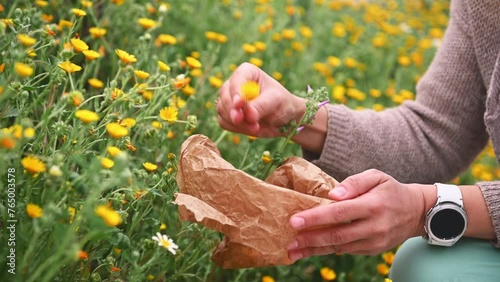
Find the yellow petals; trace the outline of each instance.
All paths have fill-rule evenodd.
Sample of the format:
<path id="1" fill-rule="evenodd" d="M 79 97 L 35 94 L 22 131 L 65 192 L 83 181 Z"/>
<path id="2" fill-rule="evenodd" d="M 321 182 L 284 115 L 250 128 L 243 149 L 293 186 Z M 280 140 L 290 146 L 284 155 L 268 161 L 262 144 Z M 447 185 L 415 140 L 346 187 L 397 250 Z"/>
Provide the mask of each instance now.
<path id="1" fill-rule="evenodd" d="M 320 269 L 320 273 L 323 279 L 323 280 L 327 281 L 331 281 L 335 280 L 337 276 L 334 270 L 328 267 L 323 267 Z"/>
<path id="2" fill-rule="evenodd" d="M 260 93 L 260 87 L 258 83 L 253 81 L 246 81 L 241 87 L 241 92 L 240 96 L 243 100 L 247 102 L 252 100 L 258 97 Z"/>
<path id="3" fill-rule="evenodd" d="M 100 38 L 106 35 L 107 31 L 106 29 L 97 27 L 93 27 L 89 28 L 89 33 L 91 34 L 92 38 L 97 39 L 95 38 Z"/>
<path id="4" fill-rule="evenodd" d="M 149 162 L 145 162 L 144 164 L 143 162 L 143 166 L 147 171 L 151 172 L 155 171 L 158 167 L 158 166 Z"/>
<path id="5" fill-rule="evenodd" d="M 157 64 L 158 64 L 158 68 L 162 71 L 167 72 L 165 71 L 170 71 L 170 67 L 165 63 L 161 61 L 158 61 Z"/>
<path id="6" fill-rule="evenodd" d="M 193 69 L 197 68 L 201 68 L 202 66 L 201 62 L 198 60 L 190 56 L 189 55 L 186 59 L 186 61 L 189 67 Z"/>
<path id="7" fill-rule="evenodd" d="M 35 44 L 36 43 L 36 39 L 26 34 L 18 34 L 17 37 L 18 41 L 22 44 L 27 47 L 29 47 Z"/>
<path id="8" fill-rule="evenodd" d="M 164 108 L 160 110 L 160 118 L 164 120 L 169 122 L 173 122 L 177 121 L 178 117 L 178 109 L 175 107 L 170 106 L 168 107 L 164 107 Z"/>
<path id="9" fill-rule="evenodd" d="M 171 45 L 173 45 L 177 43 L 177 40 L 175 36 L 168 34 L 161 34 L 157 37 L 157 41 L 162 44 Z"/>
<path id="10" fill-rule="evenodd" d="M 129 130 L 126 128 L 117 123 L 113 122 L 114 123 L 109 123 L 106 125 L 106 129 L 109 135 L 113 138 L 117 139 L 128 135 L 129 134 Z"/>
<path id="11" fill-rule="evenodd" d="M 87 80 L 87 81 L 91 87 L 98 89 L 103 87 L 105 83 L 100 80 L 96 78 L 91 78 Z"/>
<path id="12" fill-rule="evenodd" d="M 28 65 L 23 63 L 15 63 L 15 65 L 14 67 L 17 74 L 22 77 L 28 77 L 32 75 L 34 71 L 34 69 Z"/>
<path id="13" fill-rule="evenodd" d="M 6 149 L 13 149 L 16 145 L 16 140 L 10 136 L 6 135 L 8 136 L 4 136 L 0 137 L 0 147 Z"/>
<path id="14" fill-rule="evenodd" d="M 139 18 L 138 20 L 139 26 L 140 24 L 143 28 L 148 29 L 155 27 L 157 24 L 157 22 L 151 19 L 147 18 Z"/>
<path id="15" fill-rule="evenodd" d="M 215 88 L 220 88 L 222 86 L 223 82 L 220 78 L 214 76 L 210 76 L 212 77 L 209 77 L 209 83 Z"/>
<path id="16" fill-rule="evenodd" d="M 3 73 L 5 69 L 5 63 L 1 63 L 3 64 L 0 64 L 0 73 Z"/>
<path id="17" fill-rule="evenodd" d="M 123 63 L 128 64 L 132 63 L 137 62 L 137 60 L 135 56 L 130 54 L 125 51 L 118 49 L 116 49 L 115 52 Z"/>
<path id="18" fill-rule="evenodd" d="M 103 158 L 100 160 L 101 166 L 105 169 L 111 169 L 114 165 L 114 161 L 108 158 Z"/>
<path id="19" fill-rule="evenodd" d="M 138 78 L 143 79 L 147 79 L 150 75 L 149 73 L 141 70 L 134 70 L 134 73 Z"/>
<path id="20" fill-rule="evenodd" d="M 82 40 L 77 38 L 72 38 L 70 41 L 74 49 L 78 52 L 84 51 L 89 49 L 88 45 Z"/>
<path id="21" fill-rule="evenodd" d="M 21 163 L 25 170 L 29 173 L 33 175 L 38 173 L 42 173 L 46 171 L 46 167 L 44 163 L 42 161 L 35 157 L 31 156 L 27 156 L 21 160 Z"/>
<path id="22" fill-rule="evenodd" d="M 95 213 L 104 220 L 105 224 L 109 226 L 115 226 L 119 225 L 122 221 L 122 220 L 120 216 L 116 211 L 104 205 L 100 205 L 95 209 Z"/>
<path id="23" fill-rule="evenodd" d="M 78 110 L 75 112 L 75 116 L 84 123 L 88 123 L 97 121 L 99 118 L 98 114 L 92 111 L 88 110 Z"/>
<path id="24" fill-rule="evenodd" d="M 133 127 L 136 123 L 135 119 L 131 118 L 127 118 L 123 119 L 120 123 L 123 127 L 129 128 Z"/>
<path id="25" fill-rule="evenodd" d="M 43 212 L 42 208 L 39 206 L 35 204 L 31 204 L 31 203 L 26 206 L 26 211 L 27 215 L 31 218 L 39 218 L 42 216 Z"/>
<path id="26" fill-rule="evenodd" d="M 86 12 L 80 9 L 73 8 L 72 10 L 71 10 L 74 15 L 78 17 L 81 17 L 86 16 Z"/>
<path id="27" fill-rule="evenodd" d="M 69 73 L 77 72 L 82 70 L 82 67 L 78 65 L 74 64 L 69 61 L 67 61 L 60 63 L 58 66 L 62 69 Z"/>
<path id="28" fill-rule="evenodd" d="M 117 156 L 118 155 L 123 152 L 117 147 L 113 146 L 109 146 L 108 148 L 107 146 L 107 152 L 113 157 Z"/>

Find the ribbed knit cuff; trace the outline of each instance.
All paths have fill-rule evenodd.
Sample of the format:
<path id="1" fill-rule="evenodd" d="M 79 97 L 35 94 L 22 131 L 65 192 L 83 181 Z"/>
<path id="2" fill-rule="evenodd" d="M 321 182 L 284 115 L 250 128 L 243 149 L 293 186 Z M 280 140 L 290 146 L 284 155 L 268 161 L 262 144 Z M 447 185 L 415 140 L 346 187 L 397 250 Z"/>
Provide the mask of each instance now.
<path id="1" fill-rule="evenodd" d="M 348 136 L 350 133 L 350 122 L 351 110 L 345 106 L 341 105 L 326 105 L 328 117 L 328 127 L 327 134 L 322 153 L 319 155 L 304 149 L 303 150 L 303 157 L 307 160 L 312 162 L 337 180 L 340 181 L 349 176 L 347 172 L 350 162 L 348 154 L 345 153 L 349 151 Z"/>
<path id="2" fill-rule="evenodd" d="M 493 182 L 481 182 L 477 183 L 482 193 L 490 215 L 497 238 L 497 240 L 492 242 L 495 247 L 500 248 L 500 181 L 495 181 Z"/>

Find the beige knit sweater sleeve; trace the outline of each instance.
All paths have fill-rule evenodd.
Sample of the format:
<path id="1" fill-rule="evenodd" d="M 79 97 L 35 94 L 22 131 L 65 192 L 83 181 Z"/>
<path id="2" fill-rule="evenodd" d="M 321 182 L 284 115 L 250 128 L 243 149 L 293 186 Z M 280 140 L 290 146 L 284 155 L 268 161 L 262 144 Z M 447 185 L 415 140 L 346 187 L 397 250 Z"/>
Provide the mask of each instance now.
<path id="1" fill-rule="evenodd" d="M 452 1 L 450 21 L 443 42 L 428 70 L 417 85 L 416 100 L 407 102 L 397 107 L 380 112 L 368 110 L 354 111 L 342 105 L 328 105 L 328 130 L 322 154 L 317 154 L 304 150 L 303 155 L 338 180 L 371 168 L 375 168 L 385 172 L 402 182 L 431 183 L 448 181 L 466 169 L 477 155 L 486 145 L 488 137 L 483 118 L 485 111 L 486 89 L 480 70 L 471 38 L 467 8 L 464 1 Z M 498 238 L 500 238 L 500 183 L 493 183 L 485 186 L 481 185 L 495 228 Z"/>

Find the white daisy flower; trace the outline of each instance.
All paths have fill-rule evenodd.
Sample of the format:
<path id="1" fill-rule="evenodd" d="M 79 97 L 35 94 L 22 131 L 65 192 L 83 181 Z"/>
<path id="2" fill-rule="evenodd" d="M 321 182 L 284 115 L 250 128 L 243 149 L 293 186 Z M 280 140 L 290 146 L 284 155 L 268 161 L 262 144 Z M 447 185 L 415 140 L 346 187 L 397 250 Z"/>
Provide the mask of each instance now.
<path id="1" fill-rule="evenodd" d="M 165 248 L 173 254 L 175 255 L 178 248 L 178 245 L 175 244 L 172 239 L 168 237 L 169 236 L 163 234 L 163 235 L 159 232 L 157 232 L 156 236 L 152 236 L 152 240 L 157 241 L 159 246 Z"/>

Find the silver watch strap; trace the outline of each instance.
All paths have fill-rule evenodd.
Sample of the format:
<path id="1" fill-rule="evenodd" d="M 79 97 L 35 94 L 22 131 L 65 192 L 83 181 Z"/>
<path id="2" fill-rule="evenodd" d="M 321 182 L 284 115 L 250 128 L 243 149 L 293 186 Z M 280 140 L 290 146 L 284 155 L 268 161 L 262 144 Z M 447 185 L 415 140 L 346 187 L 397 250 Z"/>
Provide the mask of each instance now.
<path id="1" fill-rule="evenodd" d="M 436 188 L 437 186 L 437 191 L 438 203 L 452 202 L 460 206 L 461 207 L 463 207 L 462 195 L 459 187 L 456 185 L 449 184 L 435 183 Z"/>

